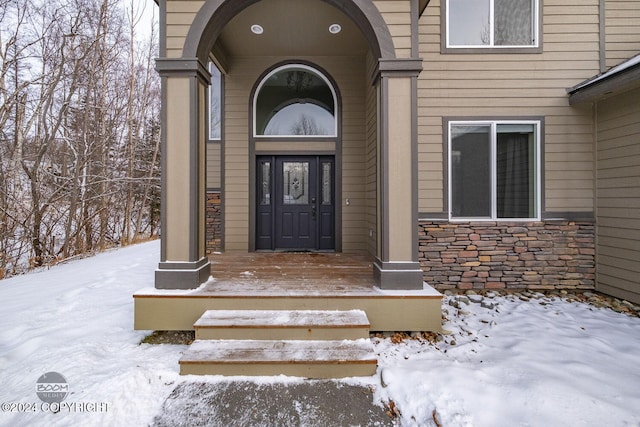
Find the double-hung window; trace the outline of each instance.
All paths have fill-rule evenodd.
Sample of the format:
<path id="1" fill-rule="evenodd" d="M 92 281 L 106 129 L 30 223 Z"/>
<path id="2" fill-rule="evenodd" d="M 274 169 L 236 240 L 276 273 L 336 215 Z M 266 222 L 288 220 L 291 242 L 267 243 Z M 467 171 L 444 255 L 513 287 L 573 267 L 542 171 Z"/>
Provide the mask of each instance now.
<path id="1" fill-rule="evenodd" d="M 446 0 L 446 17 L 447 21 L 446 48 L 530 48 L 539 46 L 538 37 L 538 0 Z"/>
<path id="2" fill-rule="evenodd" d="M 449 202 L 451 219 L 468 220 L 536 220 L 540 218 L 540 121 L 469 121 L 461 122 L 453 121 L 448 123 L 449 183 Z"/>

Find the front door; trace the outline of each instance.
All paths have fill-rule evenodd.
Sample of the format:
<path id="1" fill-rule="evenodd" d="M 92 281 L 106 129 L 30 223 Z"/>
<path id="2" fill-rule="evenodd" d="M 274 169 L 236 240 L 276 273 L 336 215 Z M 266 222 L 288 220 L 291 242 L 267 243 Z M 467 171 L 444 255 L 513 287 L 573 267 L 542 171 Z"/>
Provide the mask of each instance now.
<path id="1" fill-rule="evenodd" d="M 257 161 L 257 181 L 256 250 L 281 250 L 302 251 L 335 250 L 334 165 L 334 156 L 258 156 Z"/>

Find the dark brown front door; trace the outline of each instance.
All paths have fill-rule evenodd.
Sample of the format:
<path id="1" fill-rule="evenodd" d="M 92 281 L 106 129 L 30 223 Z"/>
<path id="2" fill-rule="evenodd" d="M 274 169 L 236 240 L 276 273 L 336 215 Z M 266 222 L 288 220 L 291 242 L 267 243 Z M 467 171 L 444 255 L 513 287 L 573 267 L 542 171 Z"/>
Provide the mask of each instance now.
<path id="1" fill-rule="evenodd" d="M 257 181 L 256 250 L 280 250 L 303 251 L 331 250 L 335 249 L 334 160 L 332 156 L 260 156 L 257 160 Z"/>

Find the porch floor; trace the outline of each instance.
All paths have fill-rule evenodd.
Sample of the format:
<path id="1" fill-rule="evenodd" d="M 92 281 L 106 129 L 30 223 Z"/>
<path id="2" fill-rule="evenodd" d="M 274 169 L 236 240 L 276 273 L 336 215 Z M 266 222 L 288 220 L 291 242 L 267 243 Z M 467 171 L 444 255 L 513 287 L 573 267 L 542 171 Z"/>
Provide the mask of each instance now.
<path id="1" fill-rule="evenodd" d="M 212 280 L 194 290 L 171 290 L 148 288 L 135 292 L 135 328 L 153 330 L 182 330 L 193 329 L 193 323 L 207 310 L 343 310 L 360 309 L 365 311 L 371 322 L 371 330 L 378 331 L 402 330 L 407 331 L 439 330 L 441 326 L 441 294 L 426 284 L 423 290 L 382 290 L 376 286 L 373 274 L 372 258 L 366 255 L 338 253 L 225 253 L 210 256 Z"/>
<path id="2" fill-rule="evenodd" d="M 369 255 L 333 253 L 231 253 L 210 255 L 212 275 L 216 280 L 201 291 L 205 293 L 214 292 L 220 296 L 237 294 L 240 290 L 245 296 L 287 295 L 291 296 L 328 295 L 338 296 L 345 295 L 362 295 L 374 293 L 375 283 L 372 273 L 372 259 Z"/>

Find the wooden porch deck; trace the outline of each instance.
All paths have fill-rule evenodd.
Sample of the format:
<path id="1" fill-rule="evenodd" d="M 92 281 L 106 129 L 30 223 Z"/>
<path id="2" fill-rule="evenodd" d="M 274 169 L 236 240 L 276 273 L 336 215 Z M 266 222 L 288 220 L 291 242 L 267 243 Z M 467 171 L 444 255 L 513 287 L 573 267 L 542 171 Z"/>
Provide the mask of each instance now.
<path id="1" fill-rule="evenodd" d="M 366 255 L 337 253 L 225 253 L 211 256 L 213 278 L 199 288 L 192 290 L 174 290 L 144 289 L 135 293 L 135 328 L 146 330 L 189 330 L 200 316 L 207 310 L 343 310 L 361 309 L 365 311 L 371 323 L 371 331 L 412 331 L 441 330 L 441 294 L 426 284 L 423 290 L 410 290 L 388 291 L 376 287 L 373 275 L 372 259 Z"/>
<path id="2" fill-rule="evenodd" d="M 208 287 L 204 292 L 214 292 L 219 295 L 237 294 L 240 290 L 245 296 L 294 295 L 347 295 L 372 293 L 375 283 L 372 273 L 372 260 L 368 255 L 332 253 L 235 253 L 233 254 L 217 254 L 210 257 L 212 265 L 212 275 L 215 279 L 215 283 Z"/>

